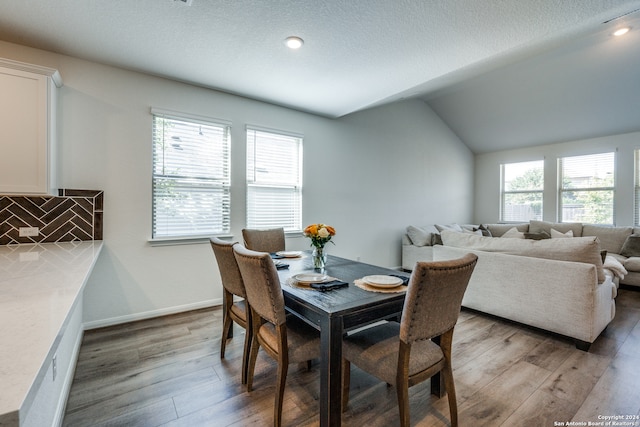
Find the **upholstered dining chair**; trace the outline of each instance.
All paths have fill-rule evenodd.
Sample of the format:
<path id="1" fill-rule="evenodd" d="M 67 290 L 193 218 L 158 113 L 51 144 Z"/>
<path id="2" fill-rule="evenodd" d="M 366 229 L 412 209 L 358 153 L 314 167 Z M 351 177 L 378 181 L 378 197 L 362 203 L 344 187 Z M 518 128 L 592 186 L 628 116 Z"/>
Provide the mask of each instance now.
<path id="1" fill-rule="evenodd" d="M 213 236 L 210 241 L 220 272 L 223 288 L 223 328 L 221 340 L 220 357 L 224 359 L 227 340 L 231 330 L 232 322 L 234 322 L 245 329 L 245 334 L 242 364 L 242 384 L 246 384 L 248 371 L 250 346 L 252 338 L 252 330 L 251 313 L 246 300 L 246 295 L 245 288 L 239 268 L 233 252 L 233 247 L 239 243 L 235 242 L 227 242 Z M 244 299 L 234 302 L 234 295 Z"/>
<path id="2" fill-rule="evenodd" d="M 425 380 L 442 370 L 449 403 L 451 426 L 458 426 L 457 407 L 451 360 L 451 352 L 454 328 L 459 315 L 462 299 L 472 273 L 477 262 L 477 255 L 469 253 L 457 260 L 430 262 L 418 262 L 413 271 L 408 287 L 400 323 L 388 322 L 347 336 L 343 342 L 343 410 L 345 412 L 349 397 L 350 363 L 355 364 L 363 370 L 396 387 L 401 426 L 408 427 L 410 423 L 408 388 Z"/>
<path id="3" fill-rule="evenodd" d="M 295 363 L 306 362 L 319 357 L 320 343 L 319 332 L 293 315 L 286 316 L 283 294 L 275 265 L 269 254 L 250 250 L 236 244 L 233 249 L 245 284 L 247 296 L 252 313 L 254 336 L 251 346 L 247 384 L 247 390 L 252 391 L 253 376 L 258 352 L 260 345 L 269 356 L 276 360 L 278 365 L 274 412 L 274 426 L 280 426 L 282 421 L 282 408 L 284 391 L 289 363 Z"/>
<path id="4" fill-rule="evenodd" d="M 280 228 L 264 229 L 243 229 L 242 232 L 245 247 L 248 249 L 260 252 L 264 252 L 273 253 L 285 250 L 285 235 L 284 230 L 281 226 Z"/>

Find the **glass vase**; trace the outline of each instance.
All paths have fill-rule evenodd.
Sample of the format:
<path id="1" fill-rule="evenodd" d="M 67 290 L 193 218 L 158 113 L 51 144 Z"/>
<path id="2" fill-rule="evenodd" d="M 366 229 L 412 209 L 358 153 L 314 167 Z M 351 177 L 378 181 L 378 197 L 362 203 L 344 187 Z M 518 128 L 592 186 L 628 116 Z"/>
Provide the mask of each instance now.
<path id="1" fill-rule="evenodd" d="M 324 247 L 314 247 L 312 254 L 312 258 L 314 267 L 314 269 L 318 270 L 322 270 L 326 267 L 327 255 Z"/>

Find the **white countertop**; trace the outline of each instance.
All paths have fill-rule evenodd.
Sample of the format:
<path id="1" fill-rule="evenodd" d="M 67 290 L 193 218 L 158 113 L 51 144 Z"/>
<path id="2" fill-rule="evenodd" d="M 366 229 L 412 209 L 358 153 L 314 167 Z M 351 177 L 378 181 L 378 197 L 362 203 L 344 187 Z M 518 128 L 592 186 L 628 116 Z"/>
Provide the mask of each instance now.
<path id="1" fill-rule="evenodd" d="M 88 241 L 27 245 L 0 246 L 0 419 L 5 415 L 18 412 L 44 364 L 48 360 L 61 331 L 66 325 L 66 319 L 83 288 L 102 247 L 102 241 Z"/>

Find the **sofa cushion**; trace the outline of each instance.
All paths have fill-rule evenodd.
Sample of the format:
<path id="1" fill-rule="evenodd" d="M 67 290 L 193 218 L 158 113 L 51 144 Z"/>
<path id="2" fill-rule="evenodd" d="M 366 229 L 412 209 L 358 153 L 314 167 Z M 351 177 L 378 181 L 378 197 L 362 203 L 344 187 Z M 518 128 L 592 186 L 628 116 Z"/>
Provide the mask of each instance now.
<path id="1" fill-rule="evenodd" d="M 521 232 L 525 232 L 529 231 L 529 223 L 513 223 L 511 224 L 485 224 L 485 226 L 490 232 L 493 237 L 500 237 L 512 228 L 515 227 Z"/>
<path id="2" fill-rule="evenodd" d="M 406 228 L 406 232 L 413 245 L 418 246 L 426 246 L 431 245 L 433 231 L 428 231 L 423 228 L 414 226 L 409 226 Z"/>
<path id="3" fill-rule="evenodd" d="M 583 237 L 567 239 L 549 239 L 541 240 L 519 239 L 497 239 L 469 234 L 457 233 L 445 230 L 441 234 L 444 245 L 472 250 L 476 250 L 488 252 L 496 252 L 508 254 L 564 261 L 572 261 L 592 264 L 596 267 L 599 283 L 603 282 L 605 278 L 600 250 L 600 245 L 597 237 Z"/>
<path id="4" fill-rule="evenodd" d="M 640 257 L 640 234 L 631 234 L 626 238 L 621 250 L 620 254 L 627 257 Z"/>
<path id="5" fill-rule="evenodd" d="M 525 238 L 524 233 L 525 232 L 518 231 L 517 227 L 513 227 L 510 229 L 501 236 L 501 238 L 512 238 L 523 239 Z"/>
<path id="6" fill-rule="evenodd" d="M 565 233 L 555 230 L 557 229 L 551 228 L 550 233 L 551 231 L 551 237 L 552 239 L 557 238 L 570 238 L 574 237 L 574 235 L 573 230 L 570 230 Z"/>
<path id="7" fill-rule="evenodd" d="M 615 253 L 619 254 L 627 237 L 633 233 L 633 227 L 619 227 L 585 224 L 582 230 L 582 236 L 596 236 L 600 239 L 601 248 L 608 251 L 610 253 Z"/>
<path id="8" fill-rule="evenodd" d="M 531 220 L 529 227 L 529 232 L 536 233 L 541 231 L 545 231 L 550 234 L 552 228 L 560 232 L 565 233 L 572 229 L 573 232 L 573 236 L 578 237 L 582 236 L 582 231 L 583 225 L 580 223 L 558 223 L 535 220 Z"/>

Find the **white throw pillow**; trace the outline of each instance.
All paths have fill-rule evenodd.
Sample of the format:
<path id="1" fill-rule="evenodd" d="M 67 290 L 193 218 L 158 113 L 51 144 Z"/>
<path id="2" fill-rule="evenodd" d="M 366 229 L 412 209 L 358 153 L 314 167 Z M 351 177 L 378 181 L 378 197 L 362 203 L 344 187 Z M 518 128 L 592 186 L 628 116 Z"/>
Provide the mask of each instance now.
<path id="1" fill-rule="evenodd" d="M 515 227 L 513 227 L 506 232 L 500 237 L 503 238 L 512 238 L 523 239 L 525 238 L 524 233 L 525 232 L 521 232 Z"/>
<path id="2" fill-rule="evenodd" d="M 570 230 L 565 233 L 563 233 L 554 229 L 555 228 L 551 228 L 550 231 L 551 238 L 565 238 L 574 237 L 573 232 L 573 230 Z"/>
<path id="3" fill-rule="evenodd" d="M 426 246 L 431 245 L 432 233 L 426 231 L 421 228 L 413 226 L 408 226 L 406 230 L 407 234 L 414 246 Z"/>
<path id="4" fill-rule="evenodd" d="M 459 224 L 455 223 L 451 223 L 453 224 L 435 224 L 436 229 L 440 232 L 442 232 L 442 230 L 449 230 L 459 232 L 463 232 L 462 228 Z"/>

